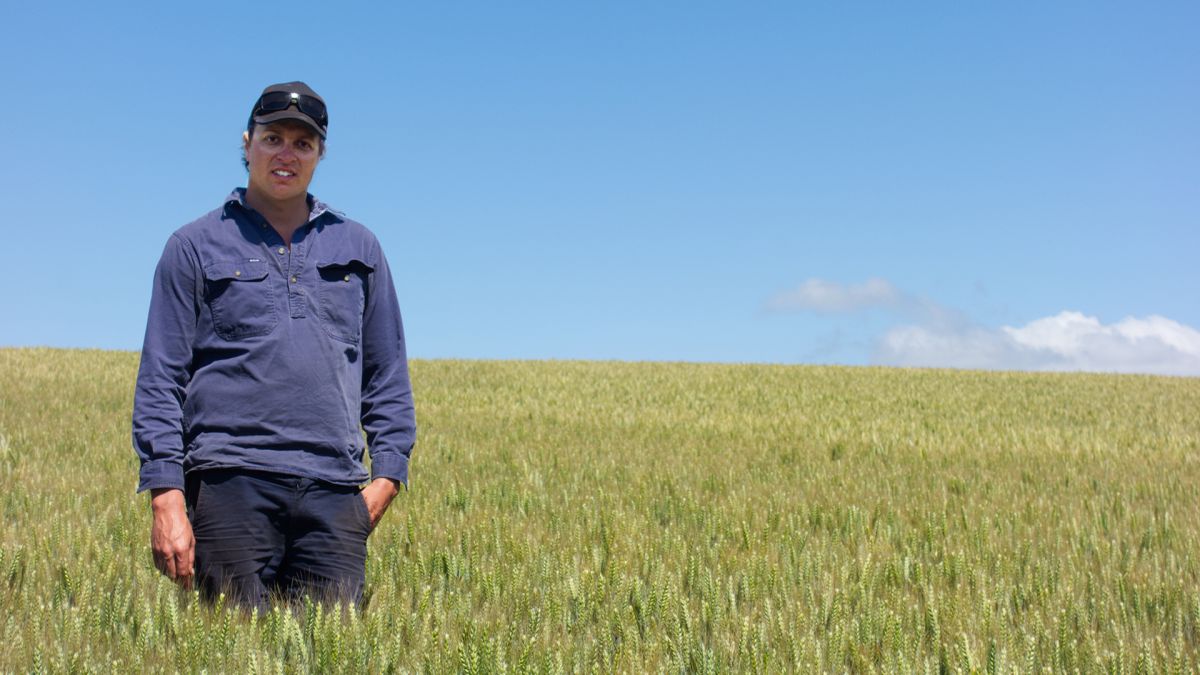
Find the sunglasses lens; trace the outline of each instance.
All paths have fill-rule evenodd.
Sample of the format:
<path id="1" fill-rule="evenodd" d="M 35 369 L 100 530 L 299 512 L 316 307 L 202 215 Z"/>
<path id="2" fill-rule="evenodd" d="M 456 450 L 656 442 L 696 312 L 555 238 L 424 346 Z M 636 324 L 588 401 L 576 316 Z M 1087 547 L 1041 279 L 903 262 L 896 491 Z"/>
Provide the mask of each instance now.
<path id="1" fill-rule="evenodd" d="M 287 108 L 292 100 L 290 94 L 286 92 L 271 92 L 261 96 L 256 110 L 263 112 L 273 112 L 283 110 Z"/>
<path id="2" fill-rule="evenodd" d="M 327 123 L 326 116 L 327 112 L 324 104 L 319 100 L 309 96 L 301 95 L 298 100 L 297 104 L 300 110 L 314 119 L 314 120 L 323 125 Z"/>

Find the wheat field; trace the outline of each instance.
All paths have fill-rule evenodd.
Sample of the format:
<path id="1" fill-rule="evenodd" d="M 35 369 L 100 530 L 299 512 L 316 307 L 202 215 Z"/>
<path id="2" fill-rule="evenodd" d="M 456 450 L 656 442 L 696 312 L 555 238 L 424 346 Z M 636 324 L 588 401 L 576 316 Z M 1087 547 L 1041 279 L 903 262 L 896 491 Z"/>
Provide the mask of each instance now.
<path id="1" fill-rule="evenodd" d="M 137 353 L 5 348 L 0 351 L 0 671 L 9 672 L 762 672 L 1196 673 L 1200 665 L 1200 378 L 791 366 L 591 362 L 416 361 L 411 365 L 420 427 L 409 485 L 370 539 L 365 609 L 283 605 L 262 616 L 204 602 L 160 577 L 149 560 L 149 502 L 134 492 L 137 469 L 128 431 Z"/>

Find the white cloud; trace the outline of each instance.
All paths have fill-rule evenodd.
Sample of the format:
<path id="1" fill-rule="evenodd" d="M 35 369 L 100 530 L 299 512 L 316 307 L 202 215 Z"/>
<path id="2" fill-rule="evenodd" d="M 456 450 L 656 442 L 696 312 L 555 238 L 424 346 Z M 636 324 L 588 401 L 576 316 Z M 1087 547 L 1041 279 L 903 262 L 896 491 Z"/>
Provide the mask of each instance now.
<path id="1" fill-rule="evenodd" d="M 872 278 L 861 284 L 845 284 L 812 278 L 792 290 L 779 293 L 767 302 L 768 309 L 779 311 L 806 311 L 827 314 L 885 310 L 906 323 L 888 329 L 877 341 L 873 360 L 884 365 L 992 369 L 1117 372 L 1200 376 L 1200 331 L 1162 316 L 1130 317 L 1109 325 L 1077 311 L 1065 311 L 1015 327 L 988 328 L 977 325 L 964 314 L 930 300 L 904 292 L 883 278 Z"/>
<path id="2" fill-rule="evenodd" d="M 1036 364 L 1032 362 L 1001 333 L 972 326 L 965 327 L 904 325 L 892 328 L 879 339 L 874 360 L 881 364 L 914 367 L 934 367 L 988 369 L 1036 369 Z"/>
<path id="3" fill-rule="evenodd" d="M 779 293 L 768 301 L 768 308 L 781 311 L 794 310 L 804 310 L 828 313 L 848 312 L 879 308 L 896 309 L 907 302 L 906 296 L 884 279 L 872 278 L 861 284 L 843 284 L 814 278 L 806 281 L 795 289 Z"/>
<path id="4" fill-rule="evenodd" d="M 1163 317 L 1126 318 L 1109 326 L 1079 312 L 1065 311 L 1054 316 L 1038 319 L 1018 328 L 1005 326 L 996 331 L 975 326 L 909 325 L 892 328 L 879 340 L 876 358 L 880 363 L 892 365 L 1000 369 L 1118 372 L 1181 375 L 1200 375 L 1200 331 Z"/>

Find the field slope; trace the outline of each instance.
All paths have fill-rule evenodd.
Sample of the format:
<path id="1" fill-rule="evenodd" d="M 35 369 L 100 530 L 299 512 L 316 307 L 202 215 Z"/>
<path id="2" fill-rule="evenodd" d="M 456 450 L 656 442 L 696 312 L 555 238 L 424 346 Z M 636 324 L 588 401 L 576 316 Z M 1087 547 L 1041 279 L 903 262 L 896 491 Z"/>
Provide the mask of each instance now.
<path id="1" fill-rule="evenodd" d="M 128 440 L 136 353 L 5 348 L 0 357 L 0 671 L 599 672 L 937 672 L 1197 671 L 1200 641 L 1200 379 L 847 368 L 636 363 L 419 361 L 412 364 L 420 428 L 410 491 L 400 497 L 370 541 L 368 608 L 360 614 L 310 605 L 253 617 L 203 604 L 159 577 L 149 561 L 147 500 L 134 492 L 137 465 Z"/>

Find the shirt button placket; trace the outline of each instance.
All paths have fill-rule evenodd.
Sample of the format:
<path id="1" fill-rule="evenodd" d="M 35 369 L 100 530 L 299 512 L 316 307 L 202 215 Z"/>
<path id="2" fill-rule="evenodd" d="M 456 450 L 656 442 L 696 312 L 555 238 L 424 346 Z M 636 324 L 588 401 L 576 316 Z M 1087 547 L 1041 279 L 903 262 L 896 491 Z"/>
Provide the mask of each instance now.
<path id="1" fill-rule="evenodd" d="M 306 305 L 303 287 L 299 284 L 300 275 L 294 267 L 300 265 L 294 246 L 289 255 L 285 266 L 288 283 L 288 293 L 290 314 L 292 318 L 304 318 L 306 314 Z M 287 251 L 282 246 L 278 251 Z"/>

